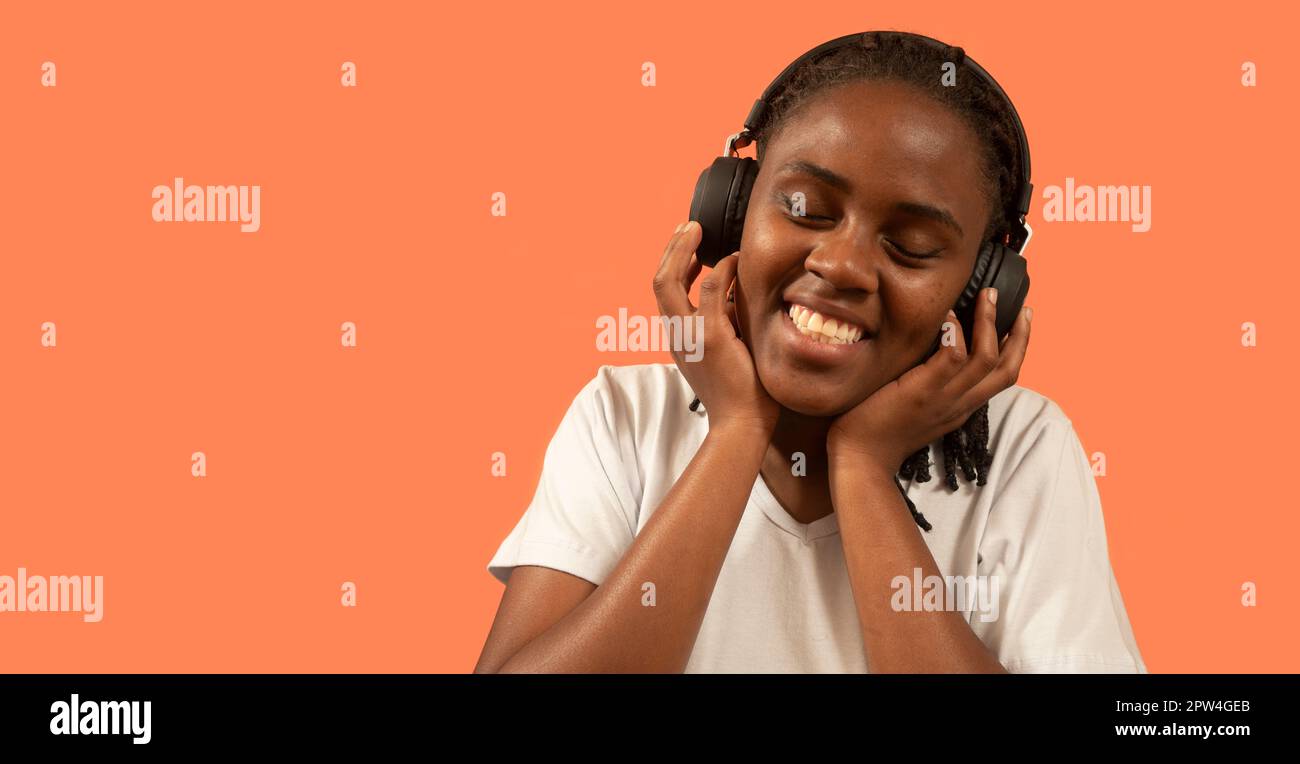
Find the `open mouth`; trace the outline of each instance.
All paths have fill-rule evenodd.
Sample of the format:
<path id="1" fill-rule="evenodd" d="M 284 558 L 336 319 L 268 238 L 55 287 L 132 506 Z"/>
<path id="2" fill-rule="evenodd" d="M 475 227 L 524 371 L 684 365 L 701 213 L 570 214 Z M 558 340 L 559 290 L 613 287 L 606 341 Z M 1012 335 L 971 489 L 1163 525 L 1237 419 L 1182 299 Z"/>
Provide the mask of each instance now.
<path id="1" fill-rule="evenodd" d="M 846 345 L 859 342 L 864 334 L 864 328 L 848 322 L 826 317 L 814 310 L 798 304 L 786 303 L 787 311 L 797 330 L 806 337 L 820 343 L 834 345 Z"/>

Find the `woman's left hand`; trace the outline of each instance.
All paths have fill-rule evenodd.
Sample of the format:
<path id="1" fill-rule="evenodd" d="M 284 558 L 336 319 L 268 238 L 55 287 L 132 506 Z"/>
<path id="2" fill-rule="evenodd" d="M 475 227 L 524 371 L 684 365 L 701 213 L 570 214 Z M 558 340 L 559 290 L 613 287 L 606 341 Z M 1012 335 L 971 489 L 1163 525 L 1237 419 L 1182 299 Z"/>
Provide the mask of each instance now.
<path id="1" fill-rule="evenodd" d="M 894 475 L 907 457 L 937 438 L 960 427 L 972 413 L 999 392 L 1015 384 L 1026 352 L 1030 331 L 1029 308 L 1023 308 L 1012 329 L 999 346 L 995 323 L 996 305 L 988 300 L 992 288 L 985 288 L 978 296 L 972 350 L 968 353 L 960 324 L 950 309 L 944 328 L 956 341 L 940 347 L 926 362 L 914 367 L 835 419 L 828 433 L 827 446 L 832 462 L 844 457 L 859 465 L 863 460 Z"/>

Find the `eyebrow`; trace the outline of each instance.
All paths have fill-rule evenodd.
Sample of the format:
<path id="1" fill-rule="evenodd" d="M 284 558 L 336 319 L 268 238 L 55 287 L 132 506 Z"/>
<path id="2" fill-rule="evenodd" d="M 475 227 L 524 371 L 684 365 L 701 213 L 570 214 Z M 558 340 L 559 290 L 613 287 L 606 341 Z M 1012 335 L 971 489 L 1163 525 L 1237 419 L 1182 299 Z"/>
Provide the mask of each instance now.
<path id="1" fill-rule="evenodd" d="M 849 193 L 853 185 L 847 178 L 821 166 L 805 160 L 794 159 L 787 163 L 781 168 L 781 172 L 794 172 L 809 175 L 844 193 Z M 936 221 L 955 230 L 959 236 L 964 236 L 964 231 L 949 210 L 918 202 L 904 201 L 895 204 L 895 209 L 908 214 Z"/>

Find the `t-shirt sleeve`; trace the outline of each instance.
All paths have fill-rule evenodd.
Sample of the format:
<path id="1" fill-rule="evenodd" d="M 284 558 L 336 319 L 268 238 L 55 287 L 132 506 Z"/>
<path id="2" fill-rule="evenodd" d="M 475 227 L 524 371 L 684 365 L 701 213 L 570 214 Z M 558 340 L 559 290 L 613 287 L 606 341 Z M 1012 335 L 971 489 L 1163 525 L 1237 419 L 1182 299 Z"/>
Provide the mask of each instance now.
<path id="1" fill-rule="evenodd" d="M 622 414 L 608 367 L 601 369 L 573 400 L 548 446 L 539 483 L 531 503 L 488 564 L 488 572 L 505 584 L 514 566 L 535 565 L 563 571 L 600 585 L 635 539 L 636 507 L 628 486 L 628 473 L 616 433 Z"/>
<path id="2" fill-rule="evenodd" d="M 998 583 L 996 618 L 986 619 L 987 614 L 973 613 L 971 627 L 1011 673 L 1146 673 L 1110 562 L 1100 498 L 1088 457 L 1069 420 L 1045 425 L 994 501 L 980 546 L 979 573 Z"/>

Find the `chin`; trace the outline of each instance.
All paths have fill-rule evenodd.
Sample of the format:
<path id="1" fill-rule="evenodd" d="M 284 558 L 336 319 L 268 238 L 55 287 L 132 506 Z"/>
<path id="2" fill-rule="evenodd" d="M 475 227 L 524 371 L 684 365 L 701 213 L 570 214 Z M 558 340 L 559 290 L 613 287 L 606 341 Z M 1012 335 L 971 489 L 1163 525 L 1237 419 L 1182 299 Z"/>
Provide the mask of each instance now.
<path id="1" fill-rule="evenodd" d="M 760 381 L 773 399 L 784 408 L 802 415 L 816 417 L 832 417 L 837 416 L 852 408 L 854 403 L 841 399 L 831 399 L 817 393 L 812 382 L 805 382 L 805 376 L 779 369 L 767 374 L 759 373 Z"/>

